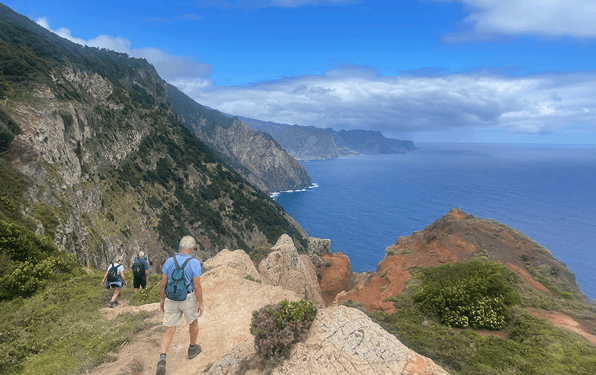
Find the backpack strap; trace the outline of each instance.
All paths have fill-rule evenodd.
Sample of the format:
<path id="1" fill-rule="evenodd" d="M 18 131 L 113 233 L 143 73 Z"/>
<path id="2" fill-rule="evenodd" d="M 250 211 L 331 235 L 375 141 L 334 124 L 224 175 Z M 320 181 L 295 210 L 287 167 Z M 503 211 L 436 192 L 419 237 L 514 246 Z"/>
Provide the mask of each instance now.
<path id="1" fill-rule="evenodd" d="M 193 258 L 195 257 L 191 256 L 187 258 L 183 264 L 181 268 L 184 269 L 184 268 L 190 260 L 195 259 Z"/>

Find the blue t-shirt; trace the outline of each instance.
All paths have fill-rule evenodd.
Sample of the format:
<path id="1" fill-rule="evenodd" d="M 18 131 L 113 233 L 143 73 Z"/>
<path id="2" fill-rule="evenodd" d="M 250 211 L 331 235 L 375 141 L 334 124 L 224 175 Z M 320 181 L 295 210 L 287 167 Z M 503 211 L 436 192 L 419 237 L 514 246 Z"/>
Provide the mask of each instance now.
<path id="1" fill-rule="evenodd" d="M 149 268 L 148 262 L 146 261 L 148 260 L 143 257 L 143 258 L 138 257 L 140 258 L 138 258 L 141 263 L 143 263 L 145 271 L 148 270 Z M 144 272 L 141 278 L 144 279 L 146 278 L 146 273 Z M 131 266 L 131 270 L 132 269 L 136 260 L 136 257 L 135 260 Z"/>
<path id="2" fill-rule="evenodd" d="M 187 291 L 193 291 L 194 287 L 192 281 L 193 278 L 201 275 L 201 265 L 199 259 L 193 258 L 195 259 L 190 260 L 184 268 L 184 272 L 185 282 L 188 286 L 187 287 Z M 162 268 L 162 273 L 170 278 L 172 274 L 176 267 L 173 257 L 167 259 Z M 180 253 L 175 255 L 179 266 L 182 267 L 183 264 L 189 256 L 191 255 L 187 254 Z"/>

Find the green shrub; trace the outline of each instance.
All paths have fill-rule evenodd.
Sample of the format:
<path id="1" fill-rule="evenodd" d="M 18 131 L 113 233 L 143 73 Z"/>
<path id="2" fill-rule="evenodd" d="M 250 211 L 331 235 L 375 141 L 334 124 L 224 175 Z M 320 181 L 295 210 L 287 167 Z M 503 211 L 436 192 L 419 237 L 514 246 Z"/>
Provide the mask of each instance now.
<path id="1" fill-rule="evenodd" d="M 508 322 L 508 307 L 516 303 L 521 303 L 520 293 L 510 285 L 510 272 L 502 264 L 486 262 L 481 260 L 473 260 L 423 269 L 420 276 L 423 280 L 423 284 L 414 295 L 414 300 L 421 305 L 423 310 L 437 314 L 442 323 L 450 327 L 463 327 L 484 328 L 492 330 L 502 329 Z"/>
<path id="2" fill-rule="evenodd" d="M 41 239 L 31 231 L 17 224 L 0 221 L 0 256 L 2 260 L 0 264 L 0 300 L 7 300 L 17 297 L 29 297 L 50 280 L 65 280 L 81 274 L 80 267 L 73 255 L 60 250 L 47 239 Z"/>
<path id="3" fill-rule="evenodd" d="M 257 268 L 262 260 L 266 258 L 273 250 L 270 248 L 264 247 L 260 247 L 253 250 L 249 253 L 249 255 L 251 259 Z"/>
<path id="4" fill-rule="evenodd" d="M 261 283 L 263 282 L 259 279 L 256 279 L 250 275 L 246 275 L 248 276 L 245 276 L 245 280 L 246 279 L 253 282 Z"/>
<path id="5" fill-rule="evenodd" d="M 392 296 L 388 297 L 387 297 L 382 300 L 384 302 L 397 302 L 397 298 Z"/>
<path id="6" fill-rule="evenodd" d="M 276 305 L 268 305 L 253 313 L 253 317 L 251 323 L 250 331 L 255 337 L 255 346 L 257 353 L 263 361 L 265 366 L 269 366 L 273 367 L 281 363 L 284 358 L 288 359 L 293 345 L 301 341 L 305 338 L 316 315 L 317 310 L 312 301 L 301 300 L 297 302 L 289 302 L 285 300 Z"/>

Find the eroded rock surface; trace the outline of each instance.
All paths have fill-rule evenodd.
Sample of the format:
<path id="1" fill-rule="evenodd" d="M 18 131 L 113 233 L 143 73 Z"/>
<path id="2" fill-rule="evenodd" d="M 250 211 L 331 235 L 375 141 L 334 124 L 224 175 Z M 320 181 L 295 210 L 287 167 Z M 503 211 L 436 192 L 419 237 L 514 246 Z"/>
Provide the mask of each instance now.
<path id="1" fill-rule="evenodd" d="M 318 308 L 325 306 L 320 290 L 315 270 L 308 256 L 306 255 L 299 255 L 290 236 L 283 234 L 272 248 L 272 252 L 259 265 L 259 271 L 261 279 L 265 284 L 280 286 L 295 293 L 302 299 L 312 300 Z"/>
<path id="2" fill-rule="evenodd" d="M 319 311 L 311 327 L 309 335 L 305 342 L 297 344 L 292 351 L 290 360 L 286 361 L 283 366 L 274 370 L 272 374 L 281 375 L 317 375 L 321 374 L 330 375 L 350 374 L 367 375 L 385 374 L 402 375 L 449 374 L 431 360 L 412 351 L 370 319 L 361 311 L 343 306 L 336 305 Z M 246 359 L 250 359 L 254 354 L 254 348 L 247 342 L 238 346 L 211 369 L 208 373 L 218 375 L 233 374 L 241 369 Z M 264 372 L 253 369 L 245 372 L 246 375 L 256 375 Z"/>

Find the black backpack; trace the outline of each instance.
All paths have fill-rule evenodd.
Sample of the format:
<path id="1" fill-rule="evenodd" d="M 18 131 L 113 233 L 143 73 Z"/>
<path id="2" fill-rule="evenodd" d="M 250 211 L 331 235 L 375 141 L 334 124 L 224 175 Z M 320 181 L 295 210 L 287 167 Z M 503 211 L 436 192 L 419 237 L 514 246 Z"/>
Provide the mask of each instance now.
<path id="1" fill-rule="evenodd" d="M 191 284 L 185 284 L 184 272 L 184 268 L 191 259 L 195 259 L 190 255 L 180 267 L 177 261 L 176 256 L 173 256 L 176 268 L 175 268 L 170 278 L 169 277 L 165 292 L 167 298 L 174 301 L 182 301 L 186 299 L 187 293 L 187 286 Z"/>
<path id="2" fill-rule="evenodd" d="M 108 272 L 107 277 L 107 281 L 110 282 L 115 282 L 119 281 L 118 272 L 118 266 L 116 266 L 113 264 L 111 264 L 111 267 Z"/>
<path id="3" fill-rule="evenodd" d="M 144 264 L 138 256 L 137 256 L 132 266 L 133 274 L 134 277 L 139 278 L 145 277 L 145 268 Z"/>

